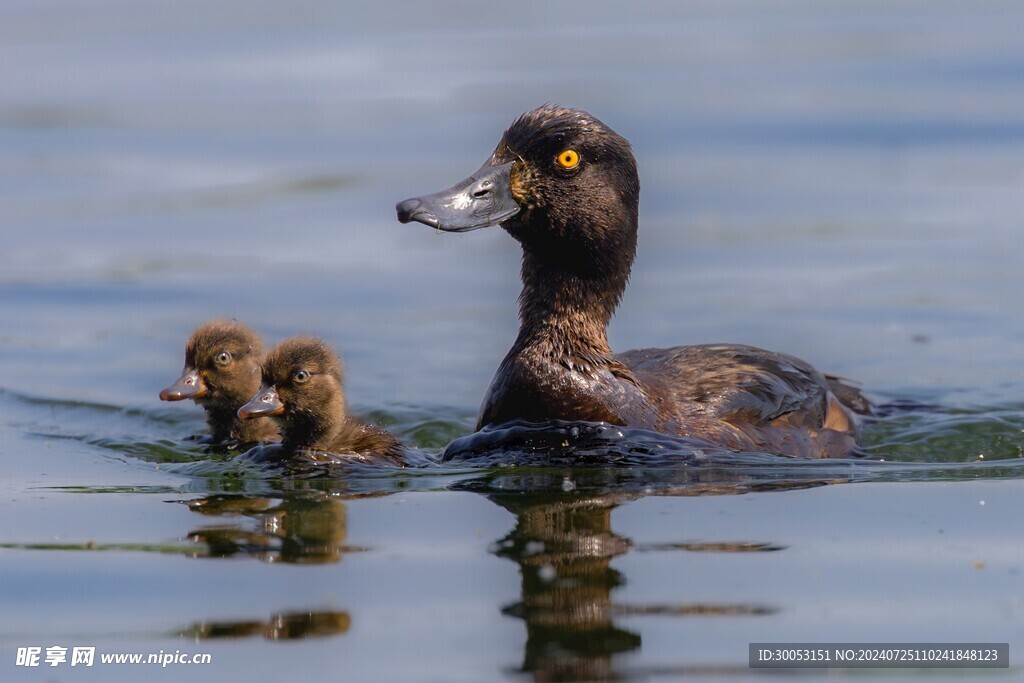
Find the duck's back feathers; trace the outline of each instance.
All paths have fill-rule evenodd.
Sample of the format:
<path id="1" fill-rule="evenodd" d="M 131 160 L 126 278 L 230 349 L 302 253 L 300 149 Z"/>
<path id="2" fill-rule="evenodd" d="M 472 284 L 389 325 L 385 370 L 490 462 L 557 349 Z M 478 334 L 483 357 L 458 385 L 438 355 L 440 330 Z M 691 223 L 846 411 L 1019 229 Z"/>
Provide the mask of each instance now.
<path id="1" fill-rule="evenodd" d="M 406 464 L 404 447 L 393 435 L 381 428 L 354 418 L 348 418 L 343 425 L 327 450 L 335 454 L 355 454 L 364 457 L 367 462 L 384 463 L 402 466 Z"/>
<path id="2" fill-rule="evenodd" d="M 720 440 L 739 450 L 761 450 L 803 457 L 835 457 L 849 454 L 856 444 L 859 428 L 856 414 L 869 412 L 869 404 L 857 389 L 822 374 L 798 358 L 749 346 L 716 344 L 633 350 L 615 356 L 648 388 L 648 394 L 659 397 L 664 413 L 673 414 L 669 420 L 679 433 L 707 434 L 714 431 Z"/>

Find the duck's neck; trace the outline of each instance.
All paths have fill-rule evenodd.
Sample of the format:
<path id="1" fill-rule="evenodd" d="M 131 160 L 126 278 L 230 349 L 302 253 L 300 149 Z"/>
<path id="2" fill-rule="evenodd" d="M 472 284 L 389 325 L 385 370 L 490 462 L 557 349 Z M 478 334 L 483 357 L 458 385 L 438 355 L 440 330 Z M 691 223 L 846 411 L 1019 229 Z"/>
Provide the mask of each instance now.
<path id="1" fill-rule="evenodd" d="M 329 451 L 333 443 L 344 428 L 348 420 L 345 403 L 343 397 L 332 397 L 327 403 L 321 406 L 315 411 L 296 411 L 289 414 L 282 436 L 282 445 L 286 451 L 292 452 L 299 450 Z"/>
<path id="2" fill-rule="evenodd" d="M 273 441 L 277 439 L 277 430 L 270 418 L 264 417 L 253 419 L 240 420 L 235 413 L 234 421 L 235 425 L 233 432 L 234 437 L 240 442 L 245 444 L 266 441 Z"/>
<path id="3" fill-rule="evenodd" d="M 523 288 L 520 297 L 520 331 L 512 351 L 534 350 L 553 362 L 568 369 L 585 371 L 611 362 L 612 354 L 607 339 L 607 327 L 626 286 L 633 252 L 610 254 L 596 262 L 585 254 L 554 253 L 551 249 L 538 250 L 524 243 L 522 270 Z"/>
<path id="4" fill-rule="evenodd" d="M 272 440 L 276 437 L 276 431 L 271 421 L 267 418 L 259 418 L 248 420 L 239 419 L 236 408 L 231 407 L 207 406 L 207 421 L 211 434 L 212 443 L 225 443 L 235 441 L 246 444 Z M 244 403 L 243 399 L 238 405 Z"/>
<path id="5" fill-rule="evenodd" d="M 219 406 L 205 405 L 207 423 L 210 429 L 210 436 L 213 443 L 218 444 L 233 440 L 242 428 L 242 421 L 238 419 L 237 414 L 229 408 L 223 408 Z"/>

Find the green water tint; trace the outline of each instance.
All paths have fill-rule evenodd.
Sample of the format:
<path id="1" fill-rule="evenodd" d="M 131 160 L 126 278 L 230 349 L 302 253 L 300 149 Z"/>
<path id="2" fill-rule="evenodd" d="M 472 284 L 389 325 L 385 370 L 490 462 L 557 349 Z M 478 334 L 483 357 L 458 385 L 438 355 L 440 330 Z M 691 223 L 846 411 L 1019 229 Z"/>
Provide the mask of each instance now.
<path id="1" fill-rule="evenodd" d="M 453 440 L 472 431 L 476 421 L 476 414 L 453 408 L 432 409 L 404 406 L 399 409 L 387 410 L 374 410 L 362 415 L 363 418 L 390 430 L 404 442 L 421 449 L 440 450 Z"/>
<path id="2" fill-rule="evenodd" d="M 935 406 L 926 412 L 917 411 L 878 420 L 865 429 L 865 448 L 870 454 L 901 461 L 944 463 L 1011 460 L 1024 457 L 1024 406 L 1006 406 L 948 409 Z"/>
<path id="3" fill-rule="evenodd" d="M 729 472 L 750 483 L 777 481 L 911 481 L 1017 477 L 1024 469 L 1024 406 L 946 407 L 933 402 L 894 409 L 864 425 L 864 457 L 845 460 L 808 461 L 765 454 L 735 454 L 697 441 L 610 426 L 557 423 L 546 425 L 511 425 L 468 436 L 474 417 L 466 411 L 449 410 L 447 419 L 426 408 L 414 407 L 371 411 L 364 416 L 387 427 L 411 447 L 414 467 L 401 469 L 362 465 L 325 466 L 319 463 L 294 463 L 275 469 L 238 459 L 235 454 L 212 453 L 194 438 L 206 427 L 195 415 L 185 418 L 165 408 L 148 410 L 93 403 L 44 399 L 0 390 L 0 398 L 9 406 L 8 425 L 46 440 L 73 440 L 126 457 L 132 462 L 207 481 L 213 491 L 238 491 L 245 487 L 231 482 L 323 477 L 330 480 L 346 479 L 363 491 L 434 490 L 448 486 L 450 478 L 478 479 L 484 472 L 514 468 L 525 482 L 532 482 L 526 471 L 544 473 L 546 468 L 572 468 L 572 478 L 602 486 L 623 486 L 616 473 L 602 471 L 609 468 L 649 471 L 652 485 L 664 484 L 664 470 L 682 467 L 706 479 L 714 471 Z M 439 457 L 455 462 L 438 464 Z"/>

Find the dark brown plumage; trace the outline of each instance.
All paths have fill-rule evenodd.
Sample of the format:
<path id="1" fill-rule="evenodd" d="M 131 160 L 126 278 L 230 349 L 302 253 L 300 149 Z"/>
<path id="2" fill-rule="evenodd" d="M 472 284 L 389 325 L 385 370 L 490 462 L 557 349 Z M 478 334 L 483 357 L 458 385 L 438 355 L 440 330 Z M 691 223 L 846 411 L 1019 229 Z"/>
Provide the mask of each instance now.
<path id="1" fill-rule="evenodd" d="M 346 408 L 341 364 L 336 354 L 321 340 L 305 337 L 293 337 L 283 342 L 269 352 L 263 364 L 262 385 L 252 400 L 238 410 L 243 419 L 270 414 L 280 423 L 282 436 L 281 446 L 285 457 L 292 457 L 298 450 L 352 456 L 363 462 L 384 462 L 397 465 L 405 464 L 403 447 L 399 441 L 388 432 L 349 415 Z"/>
<path id="2" fill-rule="evenodd" d="M 488 162 L 473 176 L 443 192 L 402 202 L 397 206 L 400 221 L 416 220 L 443 230 L 461 232 L 494 223 L 494 218 L 523 248 L 519 335 L 498 370 L 484 399 L 477 428 L 521 419 L 540 423 L 551 419 L 597 421 L 701 438 L 734 450 L 761 451 L 805 457 L 837 457 L 851 454 L 859 438 L 856 413 L 871 410 L 860 392 L 790 356 L 742 345 L 705 345 L 631 351 L 614 356 L 607 343 L 607 327 L 627 283 L 636 251 L 639 187 L 636 163 L 628 142 L 590 114 L 547 104 L 520 117 L 508 128 Z M 510 194 L 516 204 L 510 209 L 503 198 Z"/>
<path id="3" fill-rule="evenodd" d="M 213 320 L 202 325 L 193 332 L 186 344 L 184 370 L 177 382 L 160 392 L 160 398 L 168 402 L 190 398 L 205 409 L 212 445 L 223 448 L 245 448 L 260 442 L 275 441 L 279 438 L 275 425 L 267 418 L 243 422 L 237 415 L 237 411 L 260 387 L 260 364 L 263 354 L 263 345 L 258 335 L 245 325 L 229 320 Z"/>

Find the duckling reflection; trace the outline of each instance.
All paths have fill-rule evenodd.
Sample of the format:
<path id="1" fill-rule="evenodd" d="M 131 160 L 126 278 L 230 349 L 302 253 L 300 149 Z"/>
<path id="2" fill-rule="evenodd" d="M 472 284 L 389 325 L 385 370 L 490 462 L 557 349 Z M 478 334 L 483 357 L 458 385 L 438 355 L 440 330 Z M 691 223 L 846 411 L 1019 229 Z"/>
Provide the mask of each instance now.
<path id="1" fill-rule="evenodd" d="M 668 544 L 637 548 L 633 541 L 611 530 L 611 513 L 619 504 L 642 497 L 643 493 L 585 494 L 547 492 L 524 494 L 492 494 L 487 497 L 516 516 L 515 529 L 495 544 L 493 553 L 519 563 L 522 581 L 522 600 L 504 608 L 502 613 L 525 621 L 527 637 L 521 671 L 531 673 L 536 681 L 566 681 L 609 680 L 627 677 L 618 664 L 618 656 L 641 648 L 641 634 L 616 624 L 615 617 L 645 615 L 702 616 L 766 615 L 777 611 L 771 606 L 744 603 L 728 604 L 700 603 L 637 605 L 622 605 L 612 601 L 612 592 L 626 583 L 625 575 L 610 566 L 611 561 L 635 549 L 731 552 L 754 552 L 778 550 L 782 547 L 767 543 Z"/>
<path id="2" fill-rule="evenodd" d="M 198 622 L 179 632 L 176 635 L 200 639 L 235 638 L 261 636 L 269 640 L 286 640 L 343 635 L 349 631 L 351 624 L 351 617 L 347 611 L 320 611 L 316 612 L 282 613 L 272 615 L 268 621 L 246 620 L 215 622 Z"/>
<path id="3" fill-rule="evenodd" d="M 365 551 L 365 548 L 347 545 L 347 511 L 343 501 L 330 495 L 318 496 L 308 495 L 278 499 L 221 494 L 184 502 L 192 511 L 209 516 L 243 517 L 243 522 L 202 527 L 189 533 L 189 540 L 208 546 L 205 556 L 224 558 L 242 554 L 268 562 L 280 562 L 300 564 L 323 564 L 340 562 L 346 553 Z"/>

